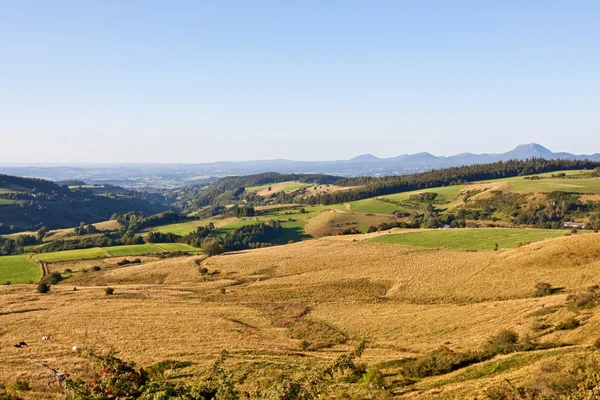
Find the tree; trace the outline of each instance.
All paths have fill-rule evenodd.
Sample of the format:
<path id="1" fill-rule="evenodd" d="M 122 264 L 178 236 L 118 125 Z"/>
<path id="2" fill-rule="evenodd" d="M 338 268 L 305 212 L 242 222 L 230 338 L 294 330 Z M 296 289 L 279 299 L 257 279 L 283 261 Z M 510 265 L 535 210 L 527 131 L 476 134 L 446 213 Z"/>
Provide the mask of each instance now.
<path id="1" fill-rule="evenodd" d="M 50 285 L 45 282 L 40 282 L 37 287 L 37 289 L 36 289 L 38 293 L 46 294 L 47 293 L 50 291 Z"/>

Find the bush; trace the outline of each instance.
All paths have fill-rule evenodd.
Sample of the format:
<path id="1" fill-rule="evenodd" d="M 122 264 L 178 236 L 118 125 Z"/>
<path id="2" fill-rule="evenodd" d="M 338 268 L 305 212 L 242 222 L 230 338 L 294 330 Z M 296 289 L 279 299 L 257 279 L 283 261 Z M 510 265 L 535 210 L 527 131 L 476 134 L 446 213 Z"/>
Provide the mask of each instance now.
<path id="1" fill-rule="evenodd" d="M 371 368 L 361 377 L 361 383 L 370 388 L 375 389 L 384 389 L 384 375 L 379 369 L 375 368 Z"/>
<path id="2" fill-rule="evenodd" d="M 7 389 L 12 392 L 19 391 L 29 391 L 32 389 L 31 388 L 28 382 L 18 379 L 16 379 L 8 385 Z"/>
<path id="3" fill-rule="evenodd" d="M 507 354 L 519 350 L 518 342 L 519 338 L 518 334 L 512 330 L 503 330 L 496 335 L 489 338 L 487 343 L 483 347 L 484 352 L 494 355 L 499 354 Z"/>
<path id="4" fill-rule="evenodd" d="M 67 274 L 72 273 L 72 270 L 68 268 L 64 270 L 64 273 Z"/>
<path id="5" fill-rule="evenodd" d="M 11 281 L 7 281 L 3 284 L 7 286 L 12 284 Z"/>
<path id="6" fill-rule="evenodd" d="M 559 330 L 570 330 L 578 328 L 581 324 L 579 320 L 578 320 L 573 317 L 571 317 L 557 324 L 556 329 Z"/>
<path id="7" fill-rule="evenodd" d="M 63 278 L 61 274 L 57 272 L 53 272 L 49 274 L 45 279 L 49 284 L 56 284 L 61 281 L 63 280 Z"/>
<path id="8" fill-rule="evenodd" d="M 600 349 L 600 338 L 597 338 L 599 339 L 595 339 L 597 340 L 595 341 L 593 346 L 597 349 Z"/>
<path id="9" fill-rule="evenodd" d="M 537 297 L 542 297 L 550 295 L 553 293 L 552 286 L 550 283 L 544 282 L 539 282 L 535 284 L 534 291 L 534 296 Z"/>
<path id="10" fill-rule="evenodd" d="M 430 376 L 434 376 L 448 373 L 475 363 L 480 362 L 492 357 L 480 352 L 470 352 L 462 353 L 453 351 L 444 346 L 428 354 L 418 358 L 408 359 L 403 362 L 402 373 L 404 375 L 416 378 L 422 378 Z"/>
<path id="11" fill-rule="evenodd" d="M 44 282 L 40 282 L 37 286 L 37 292 L 40 293 L 45 294 L 49 292 L 50 290 L 50 286 L 48 283 Z"/>
<path id="12" fill-rule="evenodd" d="M 93 271 L 97 271 L 96 272 L 101 270 L 101 267 L 99 266 L 94 266 L 90 269 Z"/>
<path id="13" fill-rule="evenodd" d="M 588 288 L 586 292 L 572 294 L 567 297 L 567 301 L 570 307 L 574 309 L 589 309 L 594 307 L 600 304 L 600 293 L 598 285 L 595 285 Z"/>
<path id="14" fill-rule="evenodd" d="M 105 294 L 108 296 L 110 296 L 114 294 L 114 288 L 110 287 L 106 287 L 108 288 L 105 288 Z"/>

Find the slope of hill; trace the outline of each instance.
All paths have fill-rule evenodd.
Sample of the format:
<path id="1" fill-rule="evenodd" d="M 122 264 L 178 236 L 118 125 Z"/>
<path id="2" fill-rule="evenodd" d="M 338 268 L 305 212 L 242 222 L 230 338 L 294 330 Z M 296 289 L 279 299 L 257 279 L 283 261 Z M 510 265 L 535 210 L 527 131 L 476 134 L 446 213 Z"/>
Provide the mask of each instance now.
<path id="1" fill-rule="evenodd" d="M 81 361 L 70 347 L 117 350 L 120 356 L 146 366 L 168 358 L 191 363 L 177 374 L 183 381 L 202 374 L 221 348 L 230 350 L 229 367 L 248 375 L 248 384 L 276 382 L 280 376 L 293 377 L 309 366 L 323 365 L 364 338 L 370 339 L 363 359 L 369 370 L 380 371 L 385 389 L 341 383 L 330 388 L 332 397 L 352 392 L 357 398 L 403 396 L 410 398 L 484 398 L 489 388 L 506 385 L 507 378 L 514 387 L 539 385 L 538 374 L 543 374 L 555 396 L 566 386 L 552 385 L 548 364 L 565 379 L 572 379 L 569 364 L 595 354 L 592 347 L 600 327 L 600 316 L 594 305 L 581 307 L 569 299 L 588 293 L 590 285 L 600 282 L 600 243 L 596 234 L 551 239 L 517 248 L 494 251 L 467 252 L 384 245 L 333 237 L 283 246 L 212 257 L 201 264 L 206 270 L 203 276 L 193 258 L 180 258 L 115 269 L 108 268 L 53 286 L 50 295 L 35 294 L 26 286 L 0 286 L 0 296 L 3 300 L 0 381 L 9 381 L 16 376 L 32 385 L 30 396 L 59 394 L 48 387 L 37 368 L 26 360 L 40 360 L 67 372 L 83 374 Z M 484 348 L 490 337 L 507 328 L 538 346 L 539 350 L 513 350 L 427 377 L 418 375 L 406 366 L 443 346 L 458 355 Z M 543 297 L 536 297 L 536 283 L 549 282 L 552 289 Z M 23 340 L 31 344 L 25 351 L 8 347 Z M 115 295 L 106 296 L 102 285 L 114 287 Z M 39 343 L 40 336 L 51 333 L 53 340 Z M 577 323 L 567 329 L 563 323 L 573 318 Z"/>
<path id="2" fill-rule="evenodd" d="M 14 177 L 0 174 L 0 201 L 0 225 L 0 233 L 9 233 L 36 230 L 43 226 L 53 229 L 78 226 L 81 222 L 90 223 L 105 221 L 114 213 L 124 213 L 132 211 L 144 214 L 154 213 L 163 211 L 165 206 L 141 193 L 125 190 L 121 188 L 84 188 L 79 187 L 72 189 L 45 180 Z"/>

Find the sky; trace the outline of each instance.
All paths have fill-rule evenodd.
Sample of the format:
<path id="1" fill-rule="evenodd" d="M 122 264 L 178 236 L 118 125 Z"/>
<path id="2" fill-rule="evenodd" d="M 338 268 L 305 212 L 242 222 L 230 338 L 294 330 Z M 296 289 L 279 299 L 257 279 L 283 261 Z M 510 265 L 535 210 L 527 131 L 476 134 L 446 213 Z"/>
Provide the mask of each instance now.
<path id="1" fill-rule="evenodd" d="M 426 151 L 439 156 L 465 152 L 505 152 L 522 143 L 537 142 L 553 150 L 588 154 L 600 151 L 600 1 L 439 0 L 315 0 L 123 1 L 119 0 L 61 1 L 0 0 L 0 163 L 152 162 L 179 163 L 266 159 L 323 160 L 348 159 L 367 152 L 382 157 Z"/>

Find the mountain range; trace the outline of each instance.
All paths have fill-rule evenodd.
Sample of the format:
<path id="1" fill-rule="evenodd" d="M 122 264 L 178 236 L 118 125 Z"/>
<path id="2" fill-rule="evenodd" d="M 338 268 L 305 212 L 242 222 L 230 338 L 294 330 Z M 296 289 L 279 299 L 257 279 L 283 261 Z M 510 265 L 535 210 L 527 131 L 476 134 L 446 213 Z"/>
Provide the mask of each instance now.
<path id="1" fill-rule="evenodd" d="M 223 176 L 252 174 L 266 172 L 293 173 L 317 173 L 343 176 L 380 175 L 404 174 L 463 165 L 482 164 L 515 159 L 541 158 L 550 159 L 564 159 L 600 161 L 600 153 L 588 155 L 578 155 L 562 152 L 555 153 L 537 143 L 518 145 L 514 150 L 503 153 L 480 154 L 462 153 L 447 157 L 442 156 L 438 157 L 426 152 L 411 154 L 405 154 L 388 158 L 379 158 L 370 154 L 359 155 L 349 160 L 325 161 L 295 161 L 282 159 L 251 161 L 236 161 L 190 164 L 117 164 L 54 166 L 42 165 L 22 166 L 0 165 L 0 173 L 18 176 L 42 178 L 58 181 L 74 179 L 94 184 L 107 183 L 130 188 L 159 187 L 174 187 L 183 185 L 204 183 Z"/>

